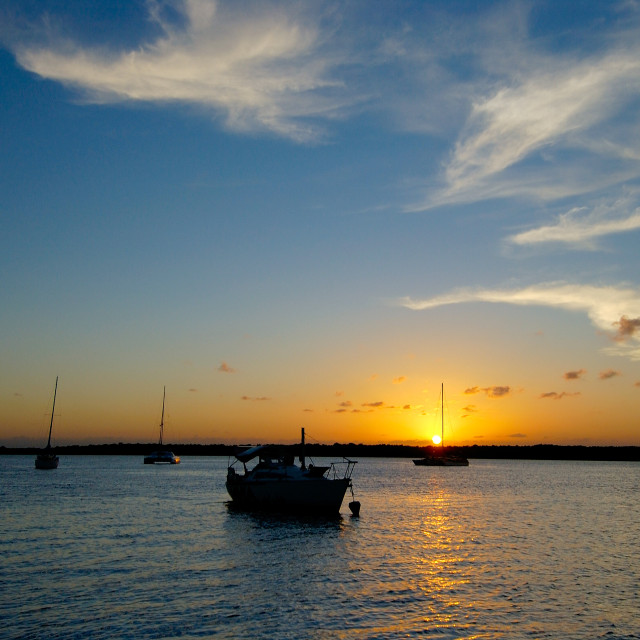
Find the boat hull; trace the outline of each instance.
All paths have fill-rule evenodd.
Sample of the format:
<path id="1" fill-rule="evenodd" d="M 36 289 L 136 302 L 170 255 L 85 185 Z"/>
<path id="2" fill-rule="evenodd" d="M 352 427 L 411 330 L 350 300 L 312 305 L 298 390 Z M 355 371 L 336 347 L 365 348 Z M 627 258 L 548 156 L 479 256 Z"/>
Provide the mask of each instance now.
<path id="1" fill-rule="evenodd" d="M 246 481 L 241 478 L 227 479 L 226 488 L 232 500 L 233 506 L 245 509 L 279 512 L 293 512 L 338 514 L 346 491 L 351 484 L 350 479 L 344 478 L 333 479 L 319 478 L 307 478 L 298 480 L 274 479 L 251 480 Z"/>
<path id="2" fill-rule="evenodd" d="M 469 466 L 468 460 L 464 458 L 438 457 L 428 457 L 430 458 L 414 459 L 413 461 L 416 466 Z"/>
<path id="3" fill-rule="evenodd" d="M 170 453 L 163 454 L 165 453 L 156 454 L 154 453 L 144 458 L 144 464 L 180 464 L 180 458 Z"/>
<path id="4" fill-rule="evenodd" d="M 35 468 L 42 470 L 49 470 L 58 468 L 59 462 L 59 457 L 53 454 L 42 454 L 38 455 L 35 461 Z"/>

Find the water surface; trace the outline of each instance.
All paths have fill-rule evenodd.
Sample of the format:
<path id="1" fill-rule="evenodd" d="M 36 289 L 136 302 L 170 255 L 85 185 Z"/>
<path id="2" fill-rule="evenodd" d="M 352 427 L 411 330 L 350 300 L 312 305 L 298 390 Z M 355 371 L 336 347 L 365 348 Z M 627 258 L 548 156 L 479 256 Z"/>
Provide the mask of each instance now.
<path id="1" fill-rule="evenodd" d="M 143 466 L 141 458 L 125 456 L 63 456 L 56 471 L 35 471 L 32 456 L 0 456 L 0 625 L 4 639 L 129 638 L 460 638 L 639 639 L 640 564 L 639 463 L 471 460 L 468 468 L 421 468 L 404 459 L 360 459 L 354 474 L 356 497 L 363 504 L 359 519 L 350 516 L 345 499 L 340 517 L 333 519 L 294 518 L 240 513 L 228 509 L 224 482 L 227 458 L 183 456 L 181 466 Z"/>

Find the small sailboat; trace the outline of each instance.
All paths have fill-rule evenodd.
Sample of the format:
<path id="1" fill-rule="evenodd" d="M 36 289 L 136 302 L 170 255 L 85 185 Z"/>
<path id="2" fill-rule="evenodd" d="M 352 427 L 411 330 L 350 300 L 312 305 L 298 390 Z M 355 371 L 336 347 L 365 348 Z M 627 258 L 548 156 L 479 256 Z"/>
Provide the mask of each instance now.
<path id="1" fill-rule="evenodd" d="M 162 412 L 158 449 L 144 458 L 144 464 L 180 464 L 180 458 L 170 451 L 163 449 L 164 414 L 165 410 L 166 387 L 164 387 L 163 395 Z"/>
<path id="2" fill-rule="evenodd" d="M 414 459 L 413 461 L 416 466 L 469 466 L 469 462 L 467 458 L 460 456 L 445 453 L 444 446 L 444 388 L 442 382 L 441 387 L 441 448 L 439 452 L 435 451 L 430 455 L 420 459 Z"/>
<path id="3" fill-rule="evenodd" d="M 54 452 L 51 446 L 51 438 L 54 415 L 58 381 L 58 377 L 57 376 L 54 391 L 53 404 L 47 446 L 42 452 L 37 455 L 35 462 L 35 468 L 43 470 L 56 469 L 59 464 L 59 458 Z"/>

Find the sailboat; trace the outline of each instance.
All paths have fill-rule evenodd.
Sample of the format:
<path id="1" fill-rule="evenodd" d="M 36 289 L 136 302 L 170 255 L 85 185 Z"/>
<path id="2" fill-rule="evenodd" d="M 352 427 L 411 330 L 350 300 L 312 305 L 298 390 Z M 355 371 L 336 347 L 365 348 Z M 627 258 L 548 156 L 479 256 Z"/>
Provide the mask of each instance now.
<path id="1" fill-rule="evenodd" d="M 441 447 L 440 452 L 434 452 L 430 455 L 420 459 L 413 459 L 414 464 L 418 466 L 469 466 L 469 462 L 467 458 L 460 456 L 445 453 L 444 446 L 444 412 L 443 408 L 444 400 L 444 390 L 443 383 L 441 383 Z"/>
<path id="2" fill-rule="evenodd" d="M 51 444 L 51 437 L 57 391 L 58 377 L 56 377 L 51 417 L 48 440 L 46 448 L 42 452 L 37 455 L 35 462 L 35 468 L 43 470 L 56 469 L 59 464 L 59 458 L 53 451 Z"/>
<path id="3" fill-rule="evenodd" d="M 144 464 L 180 464 L 180 458 L 170 451 L 163 449 L 164 414 L 165 410 L 166 387 L 164 387 L 163 393 L 162 414 L 160 426 L 160 432 L 158 449 L 144 458 Z"/>

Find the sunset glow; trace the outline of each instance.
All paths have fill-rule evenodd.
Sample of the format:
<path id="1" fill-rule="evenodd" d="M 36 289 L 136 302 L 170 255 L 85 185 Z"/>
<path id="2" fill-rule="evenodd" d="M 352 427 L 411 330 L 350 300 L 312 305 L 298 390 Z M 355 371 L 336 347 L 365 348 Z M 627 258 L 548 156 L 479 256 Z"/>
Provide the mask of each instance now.
<path id="1" fill-rule="evenodd" d="M 43 443 L 54 380 L 60 376 L 53 441 L 58 444 L 155 441 L 164 386 L 167 392 L 165 436 L 168 442 L 294 442 L 302 425 L 317 442 L 436 444 L 440 384 L 448 391 L 444 444 L 640 444 L 636 413 L 640 397 L 640 144 L 637 124 L 640 87 L 640 8 L 634 3 L 590 3 L 567 11 L 555 3 L 382 3 L 268 2 L 247 6 L 226 0 L 73 4 L 43 0 L 0 9 L 0 118 L 1 299 L 0 446 Z"/>

